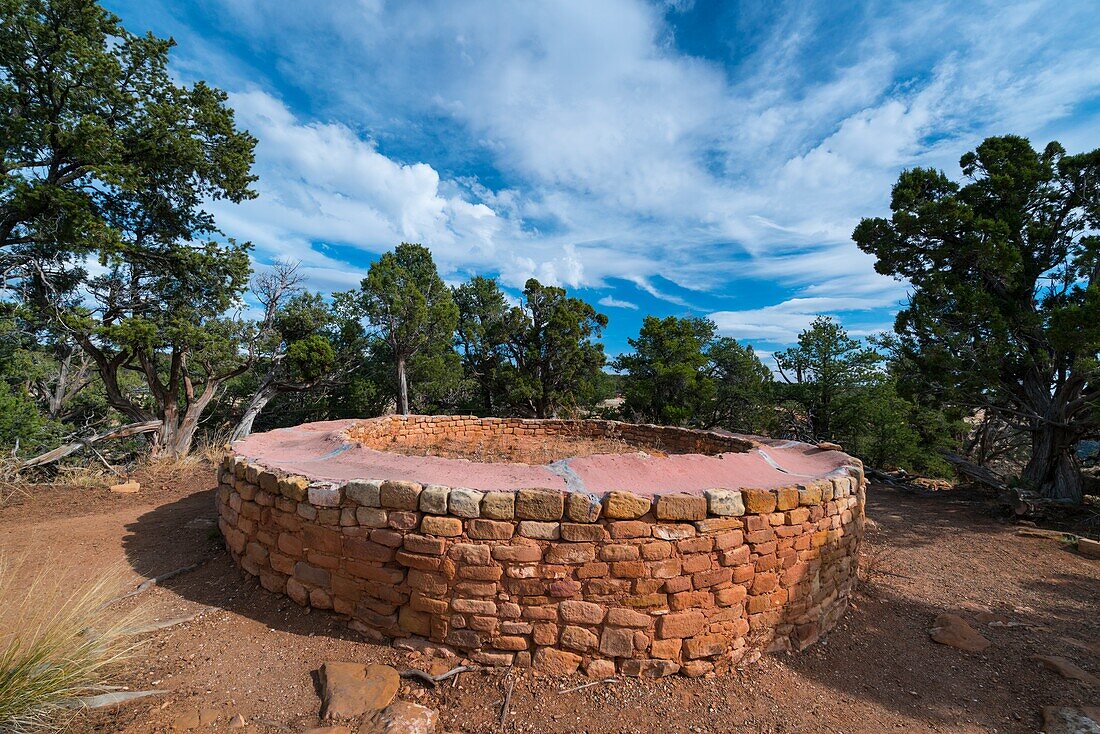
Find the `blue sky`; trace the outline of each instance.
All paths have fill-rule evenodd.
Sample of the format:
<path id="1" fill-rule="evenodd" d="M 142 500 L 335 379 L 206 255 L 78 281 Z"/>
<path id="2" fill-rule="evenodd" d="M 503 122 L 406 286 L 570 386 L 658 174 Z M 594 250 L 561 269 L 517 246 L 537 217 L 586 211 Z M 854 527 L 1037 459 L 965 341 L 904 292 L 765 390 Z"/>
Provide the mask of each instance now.
<path id="1" fill-rule="evenodd" d="M 494 274 L 514 296 L 531 275 L 595 302 L 611 319 L 605 338 L 609 355 L 625 350 L 645 314 L 711 316 L 723 332 L 769 353 L 789 344 L 817 313 L 832 314 L 858 336 L 889 328 L 906 285 L 874 274 L 872 261 L 849 240 L 860 217 L 886 215 L 891 184 L 906 166 L 937 166 L 957 177 L 959 156 L 989 134 L 1025 134 L 1038 146 L 1057 138 L 1072 152 L 1100 148 L 1100 24 L 1094 0 L 1046 2 L 646 2 L 626 0 L 531 2 L 442 2 L 206 0 L 107 0 L 129 30 L 176 38 L 172 72 L 182 81 L 206 80 L 228 91 L 240 124 L 257 136 L 258 199 L 239 206 L 218 204 L 214 210 L 225 234 L 254 242 L 258 267 L 277 258 L 300 260 L 313 288 L 325 291 L 355 287 L 372 260 L 402 240 L 429 245 L 446 280 L 456 283 L 472 274 Z"/>

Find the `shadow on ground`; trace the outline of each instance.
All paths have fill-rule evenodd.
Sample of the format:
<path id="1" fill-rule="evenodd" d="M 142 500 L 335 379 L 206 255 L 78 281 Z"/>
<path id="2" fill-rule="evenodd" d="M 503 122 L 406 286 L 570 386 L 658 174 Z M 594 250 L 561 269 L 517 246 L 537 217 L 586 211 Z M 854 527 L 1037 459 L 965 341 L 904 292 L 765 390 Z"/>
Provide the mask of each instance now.
<path id="1" fill-rule="evenodd" d="M 1100 660 L 1091 659 L 1079 643 L 1100 640 L 1100 585 L 1097 565 L 1065 551 L 1054 542 L 1014 536 L 1012 527 L 983 514 L 980 508 L 939 495 L 916 497 L 878 487 L 870 492 L 868 514 L 877 526 L 865 544 L 865 557 L 878 556 L 841 624 L 819 644 L 799 654 L 777 654 L 742 677 L 728 676 L 714 681 L 670 680 L 653 687 L 652 696 L 683 698 L 685 718 L 714 716 L 695 699 L 702 693 L 728 713 L 730 725 L 751 725 L 753 708 L 785 704 L 784 690 L 799 686 L 801 699 L 819 699 L 822 718 L 837 703 L 858 708 L 870 722 L 891 712 L 916 720 L 931 730 L 1037 731 L 1043 705 L 1086 705 L 1097 695 L 1080 682 L 1063 680 L 1030 659 L 1035 654 L 1064 655 L 1100 675 Z M 149 577 L 205 560 L 201 568 L 165 582 L 162 586 L 187 600 L 222 609 L 290 634 L 359 640 L 334 614 L 305 610 L 284 597 L 267 592 L 234 565 L 214 532 L 214 490 L 207 490 L 154 509 L 128 525 L 124 546 L 134 570 Z M 942 611 L 957 611 L 972 618 L 978 609 L 988 609 L 1024 626 L 979 628 L 994 643 L 984 654 L 967 653 L 931 642 L 927 633 L 933 619 Z M 602 715 L 597 711 L 615 703 L 593 690 L 579 698 L 569 697 L 570 713 Z M 813 718 L 813 711 L 802 711 L 792 724 Z M 800 722 L 791 731 L 805 730 Z"/>

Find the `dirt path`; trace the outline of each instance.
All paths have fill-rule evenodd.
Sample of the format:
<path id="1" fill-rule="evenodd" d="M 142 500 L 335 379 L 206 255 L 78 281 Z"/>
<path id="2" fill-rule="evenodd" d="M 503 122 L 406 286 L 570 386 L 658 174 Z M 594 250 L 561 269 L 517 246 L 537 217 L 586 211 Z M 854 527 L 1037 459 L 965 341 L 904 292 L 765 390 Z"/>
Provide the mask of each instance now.
<path id="1" fill-rule="evenodd" d="M 866 544 L 864 562 L 870 573 L 845 621 L 824 642 L 803 653 L 768 656 L 736 676 L 695 680 L 621 681 L 561 695 L 558 690 L 587 680 L 556 681 L 517 672 L 507 730 L 539 732 L 924 732 L 1035 732 L 1041 705 L 1097 705 L 1100 692 L 1038 667 L 1031 654 L 1061 654 L 1100 676 L 1100 563 L 1083 559 L 1053 541 L 1016 536 L 1013 526 L 988 518 L 972 505 L 954 501 L 950 493 L 912 497 L 878 486 L 869 493 L 868 514 L 877 526 Z M 165 688 L 167 695 L 76 720 L 73 732 L 167 732 L 180 714 L 200 708 L 217 715 L 217 722 L 193 731 L 226 731 L 230 716 L 239 713 L 251 722 L 246 732 L 300 731 L 315 724 L 318 703 L 311 674 L 327 659 L 388 662 L 402 668 L 425 663 L 411 654 L 364 642 L 329 614 L 306 611 L 245 579 L 219 549 L 213 531 L 213 472 L 203 471 L 153 482 L 138 496 L 116 496 L 89 490 L 50 493 L 0 509 L 0 548 L 28 558 L 37 573 L 59 563 L 89 576 L 121 563 L 131 582 L 204 560 L 200 569 L 167 582 L 144 595 L 155 619 L 170 619 L 200 612 L 196 620 L 151 634 L 144 655 L 121 676 L 131 688 Z M 496 732 L 504 674 L 464 674 L 459 684 L 424 693 L 417 685 L 404 687 L 401 697 L 438 708 L 447 731 Z M 930 642 L 927 631 L 934 616 L 947 609 L 971 617 L 986 610 L 1032 626 L 980 628 L 994 644 L 983 654 L 969 654 Z"/>

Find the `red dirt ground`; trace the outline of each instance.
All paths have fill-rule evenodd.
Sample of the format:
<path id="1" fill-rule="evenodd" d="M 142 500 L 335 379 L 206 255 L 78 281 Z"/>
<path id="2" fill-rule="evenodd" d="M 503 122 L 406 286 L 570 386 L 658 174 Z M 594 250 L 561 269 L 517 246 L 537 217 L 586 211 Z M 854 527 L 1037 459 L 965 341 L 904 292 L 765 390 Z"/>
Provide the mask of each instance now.
<path id="1" fill-rule="evenodd" d="M 584 679 L 554 680 L 515 670 L 511 710 L 504 731 L 515 732 L 925 732 L 1037 732 L 1042 705 L 1097 705 L 1100 691 L 1059 677 L 1029 659 L 1034 654 L 1062 655 L 1100 676 L 1100 562 L 1086 560 L 1055 541 L 1015 535 L 1014 526 L 989 517 L 979 505 L 960 501 L 953 491 L 915 496 L 875 485 L 868 493 L 868 515 L 876 525 L 865 546 L 866 577 L 852 609 L 828 639 L 803 653 L 767 656 L 735 675 L 702 679 L 621 680 L 565 694 L 558 690 L 588 682 Z M 118 564 L 126 570 L 128 584 L 203 560 L 201 567 L 141 595 L 155 619 L 172 619 L 207 609 L 194 621 L 149 634 L 144 654 L 119 673 L 119 681 L 135 689 L 160 688 L 167 694 L 76 718 L 73 732 L 169 732 L 178 716 L 190 710 L 207 709 L 218 719 L 193 731 L 226 731 L 230 717 L 240 712 L 250 723 L 245 732 L 298 732 L 316 725 L 318 705 L 313 674 L 325 660 L 385 662 L 399 667 L 430 667 L 420 656 L 365 642 L 329 614 L 305 611 L 287 599 L 265 592 L 234 567 L 212 533 L 214 473 L 206 469 L 168 480 L 144 481 L 140 495 L 112 495 L 103 490 L 28 490 L 0 509 L 0 549 L 29 560 L 28 571 L 47 573 L 54 563 L 92 575 Z M 398 696 L 439 709 L 446 732 L 497 732 L 506 674 L 476 672 L 430 692 L 406 682 Z M 983 654 L 969 654 L 930 642 L 927 631 L 934 616 L 948 609 L 973 619 L 979 611 L 991 611 L 1032 626 L 980 628 L 994 644 Z"/>

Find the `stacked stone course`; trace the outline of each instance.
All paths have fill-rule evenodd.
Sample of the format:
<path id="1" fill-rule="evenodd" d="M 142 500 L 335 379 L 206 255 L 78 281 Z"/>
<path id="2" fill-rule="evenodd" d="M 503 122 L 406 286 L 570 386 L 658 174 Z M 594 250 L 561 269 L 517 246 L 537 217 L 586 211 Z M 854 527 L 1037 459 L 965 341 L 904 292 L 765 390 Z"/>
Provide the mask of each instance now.
<path id="1" fill-rule="evenodd" d="M 623 491 L 600 497 L 541 488 L 491 493 L 404 481 L 360 479 L 338 484 L 279 474 L 237 456 L 228 456 L 219 473 L 219 525 L 233 558 L 267 590 L 288 595 L 297 603 L 346 615 L 354 627 L 394 637 L 416 636 L 450 646 L 482 664 L 534 666 L 558 675 L 576 672 L 656 677 L 677 673 L 699 675 L 736 662 L 751 649 L 803 649 L 829 630 L 843 613 L 855 579 L 859 542 L 862 534 L 865 481 L 858 461 L 808 483 L 775 489 L 715 487 L 700 494 L 666 494 L 651 498 Z M 669 440 L 646 433 L 651 427 L 615 423 L 616 430 L 632 433 L 637 441 Z M 748 441 L 712 434 L 689 439 L 693 446 L 735 440 L 745 450 Z M 448 429 L 477 419 L 447 417 L 413 424 L 429 431 L 435 422 L 448 421 Z M 374 431 L 395 420 L 364 421 Z"/>

